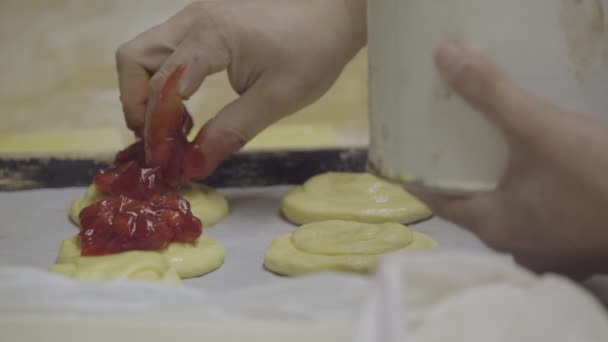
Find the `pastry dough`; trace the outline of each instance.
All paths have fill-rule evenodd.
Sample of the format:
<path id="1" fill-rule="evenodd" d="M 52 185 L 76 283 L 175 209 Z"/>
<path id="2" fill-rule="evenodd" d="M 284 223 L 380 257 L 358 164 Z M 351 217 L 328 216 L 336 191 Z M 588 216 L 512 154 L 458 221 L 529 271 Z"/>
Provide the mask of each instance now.
<path id="1" fill-rule="evenodd" d="M 100 257 L 78 257 L 62 263 L 53 264 L 50 268 L 51 272 L 59 273 L 79 280 L 88 281 L 95 281 L 119 279 L 127 278 L 137 280 L 155 281 L 173 284 L 179 284 L 181 280 L 176 271 L 167 258 L 160 254 L 154 252 L 144 251 L 132 251 Z"/>
<path id="2" fill-rule="evenodd" d="M 212 188 L 196 183 L 190 183 L 178 189 L 179 194 L 190 202 L 192 214 L 201 220 L 205 229 L 216 224 L 223 220 L 228 214 L 229 210 L 227 200 L 220 194 Z M 87 190 L 84 196 L 74 200 L 69 211 L 69 217 L 72 222 L 79 225 L 79 214 L 82 209 L 107 197 L 102 193 L 92 183 Z"/>
<path id="3" fill-rule="evenodd" d="M 80 256 L 80 240 L 77 235 L 63 241 L 55 265 L 51 266 L 51 271 L 62 273 L 75 278 L 85 280 L 105 280 L 119 278 L 124 278 L 166 281 L 173 281 L 173 278 L 181 279 L 197 277 L 212 272 L 222 265 L 224 258 L 224 248 L 220 243 L 206 236 L 201 236 L 194 245 L 179 243 L 172 243 L 167 248 L 160 251 L 132 251 L 101 256 L 85 257 Z"/>
<path id="4" fill-rule="evenodd" d="M 310 223 L 302 226 L 292 233 L 280 237 L 274 240 L 268 248 L 265 255 L 264 266 L 269 270 L 279 274 L 294 276 L 309 273 L 325 271 L 333 271 L 363 273 L 367 273 L 372 270 L 384 254 L 399 251 L 413 251 L 434 250 L 437 246 L 436 242 L 430 237 L 422 233 L 412 231 L 407 227 L 396 223 L 370 224 L 339 220 Z"/>
<path id="5" fill-rule="evenodd" d="M 282 202 L 282 212 L 289 221 L 299 224 L 328 220 L 350 220 L 369 223 L 375 223 L 396 222 L 405 224 L 429 218 L 432 214 L 429 208 L 401 187 L 387 182 L 367 173 L 340 173 L 330 172 L 313 177 L 301 186 L 296 187 L 287 193 Z"/>

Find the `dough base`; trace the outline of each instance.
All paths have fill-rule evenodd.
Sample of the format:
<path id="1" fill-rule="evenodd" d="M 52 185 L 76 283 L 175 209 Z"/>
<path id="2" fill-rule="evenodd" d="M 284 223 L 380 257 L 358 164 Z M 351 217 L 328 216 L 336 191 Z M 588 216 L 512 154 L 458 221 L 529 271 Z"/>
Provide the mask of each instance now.
<path id="1" fill-rule="evenodd" d="M 203 222 L 203 228 L 208 228 L 222 221 L 229 213 L 228 201 L 219 193 L 215 190 L 202 184 L 194 183 L 190 183 L 179 189 L 178 193 L 183 197 L 190 202 L 192 214 Z M 108 197 L 101 193 L 93 184 L 88 187 L 84 196 L 74 200 L 68 213 L 69 218 L 74 224 L 79 225 L 79 215 L 81 210 L 89 205 Z"/>
<path id="2" fill-rule="evenodd" d="M 313 177 L 302 185 L 294 188 L 285 195 L 282 202 L 282 214 L 291 222 L 299 225 L 314 222 L 329 220 L 348 220 L 369 223 L 381 223 L 394 222 L 406 224 L 415 222 L 430 218 L 432 214 L 431 210 L 423 203 L 399 186 L 380 179 L 370 174 L 362 173 L 342 173 L 330 172 Z"/>
<path id="3" fill-rule="evenodd" d="M 78 257 L 68 261 L 52 265 L 49 269 L 52 272 L 62 274 L 72 278 L 84 281 L 99 281 L 119 279 L 126 279 L 152 281 L 173 284 L 180 284 L 181 280 L 175 269 L 165 257 L 155 252 L 141 251 L 132 251 L 101 257 Z"/>
<path id="4" fill-rule="evenodd" d="M 194 245 L 179 243 L 172 243 L 167 248 L 160 251 L 132 251 L 101 256 L 85 257 L 81 256 L 80 241 L 78 235 L 63 241 L 56 262 L 50 269 L 51 271 L 64 274 L 71 277 L 84 280 L 105 280 L 121 278 L 150 280 L 166 282 L 175 282 L 175 278 L 182 279 L 197 277 L 211 272 L 222 266 L 224 259 L 224 247 L 217 241 L 205 236 L 201 236 Z"/>
<path id="5" fill-rule="evenodd" d="M 297 246 L 294 242 L 293 233 L 284 235 L 274 240 L 267 249 L 264 261 L 265 268 L 277 274 L 293 276 L 326 271 L 348 272 L 365 274 L 373 270 L 385 254 L 404 251 L 410 252 L 435 250 L 438 244 L 428 235 L 418 232 L 413 232 L 412 242 L 400 248 L 396 248 L 391 244 L 387 244 L 386 252 L 373 254 L 357 253 L 347 254 L 341 253 L 310 253 Z M 323 225 L 323 229 L 331 230 L 332 221 L 312 223 L 318 225 Z M 353 246 L 361 245 L 364 240 L 353 240 Z M 355 225 L 361 225 L 355 222 L 349 222 Z M 409 229 L 403 225 L 403 229 Z M 378 244 L 377 240 L 373 243 Z"/>

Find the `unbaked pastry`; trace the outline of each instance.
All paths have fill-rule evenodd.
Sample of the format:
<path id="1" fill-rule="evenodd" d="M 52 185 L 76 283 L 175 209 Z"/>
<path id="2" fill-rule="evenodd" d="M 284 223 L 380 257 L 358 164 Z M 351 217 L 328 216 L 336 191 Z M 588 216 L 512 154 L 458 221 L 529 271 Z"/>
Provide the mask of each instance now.
<path id="1" fill-rule="evenodd" d="M 166 281 L 176 277 L 181 279 L 197 277 L 212 272 L 222 265 L 224 258 L 224 248 L 219 242 L 206 236 L 201 236 L 194 245 L 182 243 L 172 243 L 165 249 L 158 251 L 132 251 L 99 256 L 84 257 L 80 255 L 80 240 L 77 235 L 63 241 L 55 265 L 51 266 L 51 271 L 65 274 L 72 277 L 84 280 L 105 280 L 119 278 L 124 278 Z"/>
<path id="2" fill-rule="evenodd" d="M 95 281 L 119 279 L 126 279 L 153 281 L 174 284 L 179 284 L 181 280 L 176 271 L 167 258 L 158 253 L 147 251 L 131 251 L 99 257 L 79 257 L 63 262 L 52 265 L 49 269 L 52 272 L 62 274 L 72 278 L 84 281 Z"/>
<path id="3" fill-rule="evenodd" d="M 299 224 L 328 220 L 350 220 L 369 223 L 375 223 L 396 222 L 406 224 L 429 218 L 432 214 L 429 208 L 398 185 L 392 184 L 367 173 L 341 173 L 331 172 L 312 177 L 301 186 L 296 187 L 287 193 L 282 202 L 282 213 L 291 222 Z"/>
<path id="4" fill-rule="evenodd" d="M 305 224 L 293 232 L 275 239 L 267 249 L 263 265 L 269 270 L 278 274 L 294 276 L 309 273 L 325 271 L 333 271 L 363 273 L 370 272 L 385 254 L 400 251 L 413 251 L 434 250 L 437 246 L 436 242 L 429 236 L 422 233 L 411 231 L 408 227 L 395 223 L 371 224 L 348 221 L 332 220 Z"/>
<path id="5" fill-rule="evenodd" d="M 192 214 L 201 220 L 204 228 L 210 227 L 222 221 L 228 214 L 229 210 L 227 200 L 215 190 L 207 186 L 196 183 L 190 183 L 181 187 L 178 192 L 183 197 L 190 203 Z M 88 188 L 84 196 L 74 200 L 69 211 L 68 216 L 73 223 L 79 225 L 79 214 L 82 209 L 107 197 L 102 193 L 92 183 Z"/>

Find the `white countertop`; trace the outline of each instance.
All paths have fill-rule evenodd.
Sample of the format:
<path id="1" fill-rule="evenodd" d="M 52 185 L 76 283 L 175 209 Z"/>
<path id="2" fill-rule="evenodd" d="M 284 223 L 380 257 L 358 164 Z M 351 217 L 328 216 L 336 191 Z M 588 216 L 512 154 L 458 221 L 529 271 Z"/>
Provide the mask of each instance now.
<path id="1" fill-rule="evenodd" d="M 266 188 L 224 189 L 220 190 L 229 200 L 231 213 L 226 220 L 211 228 L 204 229 L 204 233 L 219 240 L 226 248 L 225 264 L 218 270 L 200 278 L 186 280 L 184 285 L 211 291 L 224 291 L 264 284 L 280 278 L 262 268 L 264 252 L 269 243 L 275 238 L 292 230 L 295 227 L 279 216 L 280 198 L 290 187 L 268 187 Z M 66 188 L 0 193 L 0 216 L 2 220 L 0 227 L 0 265 L 32 266 L 43 270 L 53 263 L 62 240 L 77 233 L 77 228 L 67 219 L 67 211 L 72 200 L 84 193 L 85 188 Z M 438 242 L 440 250 L 471 250 L 481 253 L 493 253 L 474 236 L 468 232 L 438 218 L 433 219 L 410 226 L 414 229 L 432 235 Z M 594 279 L 589 286 L 608 303 L 608 281 L 604 279 Z M 286 281 L 298 281 L 290 278 L 281 278 Z"/>

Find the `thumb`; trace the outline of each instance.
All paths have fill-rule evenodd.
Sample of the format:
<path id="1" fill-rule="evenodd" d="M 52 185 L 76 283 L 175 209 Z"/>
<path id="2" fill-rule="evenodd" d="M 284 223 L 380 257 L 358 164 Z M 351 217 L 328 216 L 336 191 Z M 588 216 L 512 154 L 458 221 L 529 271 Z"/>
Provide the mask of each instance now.
<path id="1" fill-rule="evenodd" d="M 500 206 L 497 202 L 497 197 L 494 192 L 480 193 L 464 195 L 451 195 L 426 191 L 421 189 L 408 187 L 408 191 L 430 207 L 433 212 L 438 216 L 470 231 L 482 239 L 495 235 L 494 228 L 491 223 L 493 218 L 500 217 L 501 213 Z"/>
<path id="2" fill-rule="evenodd" d="M 540 100 L 529 95 L 516 85 L 497 64 L 481 52 L 462 43 L 453 41 L 444 44 L 436 53 L 435 60 L 440 73 L 453 90 L 474 108 L 483 114 L 500 129 L 507 132 L 520 126 L 520 122 L 530 122 L 532 114 L 544 112 L 538 108 L 542 105 Z"/>
<path id="3" fill-rule="evenodd" d="M 204 178 L 211 174 L 217 166 L 232 154 L 238 151 L 250 140 L 267 127 L 292 111 L 290 103 L 287 96 L 283 96 L 282 92 L 277 92 L 263 82 L 257 82 L 241 96 L 226 106 L 213 118 L 207 122 L 199 132 L 194 141 L 202 153 L 205 161 L 205 166 L 200 178 Z"/>

